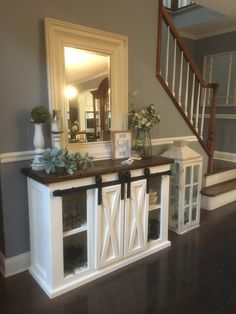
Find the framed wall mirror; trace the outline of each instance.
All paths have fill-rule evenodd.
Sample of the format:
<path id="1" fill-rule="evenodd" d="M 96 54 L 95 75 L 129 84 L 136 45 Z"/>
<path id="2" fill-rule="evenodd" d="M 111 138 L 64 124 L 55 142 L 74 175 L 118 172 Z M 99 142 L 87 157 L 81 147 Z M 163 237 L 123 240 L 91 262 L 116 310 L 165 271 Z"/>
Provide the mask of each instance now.
<path id="1" fill-rule="evenodd" d="M 48 78 L 49 94 L 49 104 L 51 110 L 60 110 L 62 115 L 63 124 L 62 147 L 66 147 L 73 152 L 87 152 L 98 158 L 106 158 L 111 156 L 111 131 L 127 129 L 128 93 L 128 42 L 127 37 L 53 19 L 46 17 L 45 22 Z"/>

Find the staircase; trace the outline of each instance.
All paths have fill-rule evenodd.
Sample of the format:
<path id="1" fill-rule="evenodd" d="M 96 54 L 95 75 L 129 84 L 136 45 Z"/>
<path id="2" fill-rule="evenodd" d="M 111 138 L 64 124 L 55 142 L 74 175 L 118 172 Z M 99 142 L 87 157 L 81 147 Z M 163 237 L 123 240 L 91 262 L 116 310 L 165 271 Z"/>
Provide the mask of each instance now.
<path id="1" fill-rule="evenodd" d="M 225 205 L 231 202 L 236 201 L 236 163 L 219 160 L 214 160 L 213 174 L 209 174 L 205 176 L 205 186 L 200 193 L 202 194 L 201 201 L 201 208 L 209 210 L 213 210 L 217 208 Z"/>
<path id="2" fill-rule="evenodd" d="M 215 136 L 216 96 L 218 88 L 218 84 L 204 81 L 203 77 L 187 49 L 174 24 L 171 18 L 163 6 L 162 0 L 159 0 L 158 40 L 157 45 L 157 67 L 156 75 L 168 95 L 196 137 L 208 156 L 208 171 L 203 183 L 202 196 L 202 208 L 212 210 L 236 200 L 236 164 L 217 160 L 213 160 L 214 152 Z M 210 108 L 210 117 L 208 126 L 205 123 L 205 110 L 207 106 Z"/>

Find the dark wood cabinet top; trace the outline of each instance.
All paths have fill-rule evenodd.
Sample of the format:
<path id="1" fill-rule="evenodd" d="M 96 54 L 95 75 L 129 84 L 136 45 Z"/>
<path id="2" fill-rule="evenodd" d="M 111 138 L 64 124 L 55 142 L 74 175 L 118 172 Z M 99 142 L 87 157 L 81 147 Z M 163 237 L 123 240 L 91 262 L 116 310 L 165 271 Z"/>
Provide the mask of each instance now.
<path id="1" fill-rule="evenodd" d="M 131 170 L 148 167 L 158 166 L 170 164 L 174 161 L 168 158 L 157 156 L 153 156 L 153 157 L 141 159 L 142 160 L 136 160 L 130 165 L 125 165 L 121 164 L 122 160 L 102 160 L 93 162 L 94 167 L 90 166 L 85 170 L 81 169 L 77 170 L 72 176 L 64 172 L 62 173 L 48 174 L 44 171 L 35 171 L 30 168 L 23 168 L 21 171 L 23 174 L 39 182 L 47 185 L 47 184 L 65 181 L 94 176 L 101 175 L 118 172 L 124 170 Z"/>

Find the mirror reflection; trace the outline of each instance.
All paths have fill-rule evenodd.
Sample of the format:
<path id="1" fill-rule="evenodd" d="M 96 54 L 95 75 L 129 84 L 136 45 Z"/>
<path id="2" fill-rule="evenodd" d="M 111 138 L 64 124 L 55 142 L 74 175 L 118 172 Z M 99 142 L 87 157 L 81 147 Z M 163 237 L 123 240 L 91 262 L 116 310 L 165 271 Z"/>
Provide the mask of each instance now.
<path id="1" fill-rule="evenodd" d="M 64 47 L 64 55 L 66 87 L 65 92 L 67 107 L 67 109 L 68 143 L 79 143 L 99 141 L 109 141 L 111 138 L 111 122 L 110 81 L 110 55 L 105 55 L 103 54 L 70 47 Z"/>

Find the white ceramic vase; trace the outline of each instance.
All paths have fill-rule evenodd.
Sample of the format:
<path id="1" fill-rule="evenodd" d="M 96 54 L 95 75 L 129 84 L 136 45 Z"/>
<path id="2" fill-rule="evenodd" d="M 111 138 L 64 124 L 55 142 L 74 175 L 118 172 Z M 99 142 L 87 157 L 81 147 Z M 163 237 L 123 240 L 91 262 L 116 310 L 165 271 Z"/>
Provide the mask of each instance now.
<path id="1" fill-rule="evenodd" d="M 41 160 L 42 155 L 44 151 L 44 147 L 45 143 L 43 132 L 43 124 L 41 123 L 34 123 L 35 127 L 33 143 L 35 148 L 35 154 L 34 159 L 32 163 L 32 169 L 37 171 L 38 170 L 43 170 L 44 168 L 43 164 Z"/>

